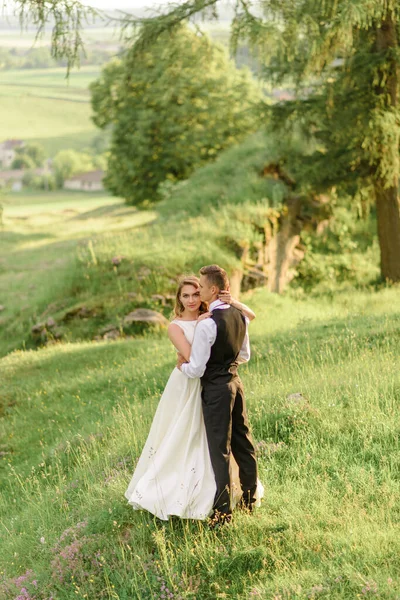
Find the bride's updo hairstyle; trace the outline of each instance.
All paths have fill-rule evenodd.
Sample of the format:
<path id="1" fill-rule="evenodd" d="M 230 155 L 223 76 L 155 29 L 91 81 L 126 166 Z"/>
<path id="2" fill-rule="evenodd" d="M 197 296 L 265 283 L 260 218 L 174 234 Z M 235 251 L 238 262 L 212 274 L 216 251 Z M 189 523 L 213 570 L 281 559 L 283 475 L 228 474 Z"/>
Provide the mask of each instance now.
<path id="1" fill-rule="evenodd" d="M 198 290 L 200 289 L 199 280 L 195 275 L 183 276 L 179 281 L 177 290 L 174 309 L 173 314 L 174 318 L 179 318 L 184 311 L 184 307 L 180 299 L 182 288 L 186 285 L 190 285 L 194 287 Z M 199 310 L 200 314 L 207 312 L 208 308 L 207 304 L 202 301 Z"/>

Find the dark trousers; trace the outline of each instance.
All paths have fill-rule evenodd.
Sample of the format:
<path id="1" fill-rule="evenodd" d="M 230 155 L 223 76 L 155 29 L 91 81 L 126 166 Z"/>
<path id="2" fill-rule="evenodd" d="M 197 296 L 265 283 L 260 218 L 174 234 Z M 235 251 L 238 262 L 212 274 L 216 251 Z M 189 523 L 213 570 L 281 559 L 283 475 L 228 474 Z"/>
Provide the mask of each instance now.
<path id="1" fill-rule="evenodd" d="M 231 451 L 238 465 L 240 481 L 243 493 L 243 504 L 250 508 L 254 501 L 257 483 L 257 466 L 254 445 L 249 430 L 243 387 L 240 377 L 235 376 L 229 383 L 213 383 L 203 382 L 202 397 L 203 412 L 210 455 L 215 477 L 217 488 L 213 509 L 223 514 L 231 514 L 229 461 Z"/>

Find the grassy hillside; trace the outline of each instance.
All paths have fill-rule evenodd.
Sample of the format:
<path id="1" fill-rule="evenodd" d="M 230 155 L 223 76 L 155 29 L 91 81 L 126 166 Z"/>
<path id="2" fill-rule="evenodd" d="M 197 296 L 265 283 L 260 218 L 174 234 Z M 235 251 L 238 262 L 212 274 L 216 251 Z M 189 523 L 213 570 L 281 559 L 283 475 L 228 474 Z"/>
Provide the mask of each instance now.
<path id="1" fill-rule="evenodd" d="M 215 262 L 224 264 L 229 271 L 241 266 L 239 257 L 242 245 L 256 243 L 261 239 L 257 226 L 262 226 L 267 217 L 267 213 L 281 202 L 283 190 L 281 183 L 262 177 L 262 167 L 274 157 L 272 144 L 266 144 L 263 135 L 250 138 L 241 145 L 222 154 L 216 162 L 198 170 L 190 179 L 171 190 L 167 198 L 152 210 L 140 212 L 115 198 L 75 193 L 10 194 L 4 201 L 4 228 L 0 242 L 0 301 L 6 308 L 0 315 L 3 333 L 0 339 L 0 355 L 16 348 L 34 347 L 31 331 L 33 325 L 51 318 L 57 321 L 63 341 L 94 339 L 109 324 L 120 330 L 123 317 L 137 306 L 163 310 L 168 317 L 171 306 L 162 306 L 156 295 L 173 293 L 177 277 L 184 272 L 195 272 L 204 264 Z M 333 291 L 341 280 L 344 286 L 368 285 L 377 275 L 378 252 L 369 223 L 347 223 L 352 215 L 338 213 L 337 230 L 323 244 L 331 244 L 328 250 L 316 247 L 303 270 L 303 278 L 309 288 L 314 277 L 322 289 Z M 92 313 L 91 318 L 69 317 L 70 313 L 80 307 Z M 336 243 L 343 231 L 347 231 L 344 242 Z M 351 245 L 346 241 L 352 233 Z"/>
<path id="2" fill-rule="evenodd" d="M 51 347 L 35 352 L 15 353 L 1 360 L 3 415 L 1 421 L 2 482 L 0 539 L 2 550 L 2 597 L 47 599 L 94 598 L 154 599 L 164 597 L 190 599 L 287 599 L 376 597 L 395 600 L 400 585 L 399 552 L 399 456 L 397 419 L 400 384 L 398 365 L 400 319 L 398 290 L 340 295 L 334 300 L 296 300 L 271 296 L 261 289 L 244 298 L 258 313 L 252 328 L 253 359 L 242 371 L 248 397 L 250 416 L 259 454 L 260 476 L 266 488 L 265 502 L 255 517 L 238 514 L 232 526 L 216 534 L 200 524 L 175 520 L 165 524 L 129 509 L 123 495 L 148 431 L 157 400 L 174 362 L 174 353 L 164 336 L 107 343 L 82 343 Z"/>
<path id="3" fill-rule="evenodd" d="M 9 195 L 4 202 L 4 230 L 0 245 L 2 252 L 0 278 L 1 302 L 6 308 L 0 315 L 4 331 L 0 343 L 0 354 L 15 348 L 34 347 L 30 327 L 51 317 L 59 324 L 64 341 L 91 339 L 110 323 L 119 328 L 123 317 L 136 306 L 163 309 L 158 301 L 152 299 L 152 295 L 173 293 L 177 276 L 184 272 L 196 271 L 204 264 L 216 261 L 231 269 L 240 266 L 237 250 L 244 241 L 256 241 L 259 235 L 251 223 L 262 218 L 268 206 L 279 200 L 279 185 L 260 176 L 263 161 L 262 138 L 253 138 L 241 147 L 226 153 L 214 164 L 202 170 L 178 189 L 154 211 L 138 211 L 106 196 L 91 198 L 84 194 L 53 194 Z M 94 314 L 90 319 L 68 318 L 68 313 L 81 305 Z M 115 257 L 121 257 L 119 266 L 112 264 Z M 182 193 L 187 194 L 182 202 L 179 198 Z M 167 315 L 171 307 L 164 307 Z M 11 295 L 17 292 L 14 302 Z M 179 210 L 180 203 L 186 210 Z"/>
<path id="4" fill-rule="evenodd" d="M 348 212 L 338 217 L 328 239 L 328 255 L 317 246 L 313 257 L 333 259 L 338 236 L 340 255 L 362 269 L 363 291 L 350 279 L 341 290 L 333 275 L 328 292 L 306 295 L 301 287 L 280 298 L 260 289 L 248 292 L 243 299 L 258 313 L 251 327 L 252 360 L 242 371 L 259 458 L 260 476 L 266 488 L 265 502 L 255 517 L 237 514 L 232 526 L 216 533 L 201 524 L 174 520 L 165 525 L 128 507 L 123 496 L 147 434 L 160 395 L 174 363 L 174 353 L 162 330 L 111 341 L 93 340 L 110 325 L 122 331 L 123 316 L 138 305 L 170 312 L 152 294 L 173 292 L 179 274 L 215 260 L 231 269 L 239 265 L 237 250 L 244 241 L 259 240 L 253 224 L 262 223 L 268 210 L 279 204 L 283 192 L 278 182 L 262 178 L 262 166 L 273 157 L 273 147 L 257 136 L 228 152 L 175 188 L 155 210 L 139 211 L 105 195 L 75 193 L 13 194 L 5 198 L 0 244 L 0 316 L 0 388 L 0 544 L 1 548 L 0 597 L 9 600 L 69 600 L 73 597 L 90 599 L 151 600 L 166 598 L 200 600 L 302 599 L 374 597 L 396 600 L 400 583 L 399 552 L 400 455 L 398 446 L 400 290 L 368 287 L 375 274 L 377 250 L 368 231 L 371 223 L 351 225 Z M 56 321 L 61 341 L 50 333 L 48 346 L 36 349 L 30 327 L 51 318 Z M 356 234 L 347 248 L 345 227 Z"/>
<path id="5" fill-rule="evenodd" d="M 98 132 L 90 118 L 91 112 L 88 85 L 100 73 L 97 67 L 83 67 L 78 71 L 74 71 L 67 81 L 65 68 L 43 69 L 30 69 L 0 72 L 0 111 L 8 116 L 1 130 L 2 139 L 17 138 L 27 141 L 37 141 L 44 145 L 47 155 L 54 156 L 60 149 L 69 148 L 80 150 L 89 145 Z"/>
<path id="6" fill-rule="evenodd" d="M 127 207 L 120 200 L 106 195 L 57 192 L 48 194 L 13 194 L 4 200 L 3 229 L 0 236 L 0 303 L 6 308 L 0 314 L 2 330 L 0 338 L 0 354 L 29 343 L 30 329 L 44 315 L 53 316 L 74 305 L 79 299 L 79 292 L 75 287 L 80 271 L 79 255 L 96 236 L 114 236 L 117 232 L 123 237 L 125 229 L 134 235 L 135 228 L 155 218 L 151 212 L 140 213 L 135 209 Z"/>

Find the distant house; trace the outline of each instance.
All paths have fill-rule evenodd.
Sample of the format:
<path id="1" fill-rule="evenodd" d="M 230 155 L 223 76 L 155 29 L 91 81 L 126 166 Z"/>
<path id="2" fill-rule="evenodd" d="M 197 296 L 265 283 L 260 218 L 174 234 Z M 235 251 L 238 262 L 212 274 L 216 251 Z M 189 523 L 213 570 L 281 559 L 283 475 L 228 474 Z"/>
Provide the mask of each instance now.
<path id="1" fill-rule="evenodd" d="M 14 170 L 10 170 L 0 171 L 0 188 L 5 187 L 9 187 L 11 191 L 21 191 L 24 185 L 23 181 L 24 177 L 28 172 L 28 170 L 16 169 Z M 34 175 L 39 176 L 48 175 L 50 172 L 45 168 L 37 168 L 31 171 Z"/>
<path id="2" fill-rule="evenodd" d="M 0 188 L 8 186 L 13 191 L 20 191 L 23 186 L 23 179 L 25 171 L 21 169 L 17 169 L 19 170 L 0 171 Z"/>
<path id="3" fill-rule="evenodd" d="M 6 140 L 0 143 L 0 167 L 6 169 L 10 167 L 16 156 L 16 149 L 24 146 L 24 141 L 13 139 L 9 139 L 11 140 Z"/>
<path id="4" fill-rule="evenodd" d="M 105 174 L 103 170 L 98 170 L 80 174 L 79 174 L 64 181 L 64 189 L 86 191 L 102 191 L 104 188 L 102 182 L 102 180 Z"/>

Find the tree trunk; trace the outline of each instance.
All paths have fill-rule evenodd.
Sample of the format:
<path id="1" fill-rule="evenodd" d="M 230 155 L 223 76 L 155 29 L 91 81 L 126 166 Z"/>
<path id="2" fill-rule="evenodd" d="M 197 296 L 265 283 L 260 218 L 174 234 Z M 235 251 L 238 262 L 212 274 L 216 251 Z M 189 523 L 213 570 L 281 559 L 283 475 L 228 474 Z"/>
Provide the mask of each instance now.
<path id="1" fill-rule="evenodd" d="M 299 245 L 302 223 L 299 218 L 301 209 L 301 201 L 298 196 L 289 200 L 287 214 L 283 215 L 280 220 L 280 227 L 278 232 L 271 240 L 268 246 L 268 287 L 271 292 L 278 293 L 282 293 L 294 274 L 292 270 L 300 261 L 304 253 L 296 252 L 296 247 Z"/>
<path id="2" fill-rule="evenodd" d="M 397 187 L 392 187 L 388 189 L 384 189 L 380 186 L 376 185 L 375 188 L 377 213 L 378 231 L 378 235 L 381 259 L 381 274 L 384 279 L 394 282 L 400 282 L 400 206 Z"/>
<path id="3" fill-rule="evenodd" d="M 241 269 L 235 269 L 230 275 L 229 279 L 230 281 L 230 290 L 233 297 L 239 299 L 241 290 L 241 285 L 243 277 L 243 270 Z"/>
<path id="4" fill-rule="evenodd" d="M 377 210 L 378 231 L 381 259 L 381 274 L 384 279 L 394 282 L 400 282 L 400 205 L 398 193 L 399 177 L 399 136 L 397 135 L 394 142 L 396 146 L 391 153 L 395 158 L 396 162 L 393 166 L 393 177 L 390 182 L 383 180 L 380 175 L 381 171 L 379 163 L 375 166 L 375 190 Z M 388 54 L 381 71 L 381 83 L 377 91 L 380 98 L 380 106 L 391 112 L 397 107 L 398 103 L 397 93 L 399 76 L 395 50 L 398 50 L 398 44 L 395 17 L 394 13 L 389 13 L 376 31 L 376 49 L 379 54 L 393 52 Z M 387 152 L 387 148 L 381 147 L 380 153 L 382 157 Z"/>

